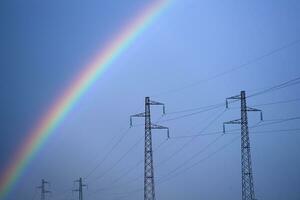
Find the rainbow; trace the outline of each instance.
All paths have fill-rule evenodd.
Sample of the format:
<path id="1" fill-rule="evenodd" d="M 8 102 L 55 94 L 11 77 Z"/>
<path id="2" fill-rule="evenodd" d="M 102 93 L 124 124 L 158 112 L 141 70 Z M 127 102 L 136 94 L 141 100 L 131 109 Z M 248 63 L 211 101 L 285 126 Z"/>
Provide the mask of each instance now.
<path id="1" fill-rule="evenodd" d="M 30 132 L 5 169 L 1 174 L 0 185 L 0 199 L 4 199 L 14 187 L 17 181 L 21 176 L 26 167 L 43 145 L 47 139 L 54 131 L 78 101 L 80 98 L 88 89 L 104 72 L 118 57 L 121 53 L 125 51 L 129 46 L 150 24 L 161 12 L 168 4 L 169 0 L 154 0 L 137 15 L 130 23 L 125 26 L 119 34 L 103 48 L 89 64 L 83 68 L 83 69 L 74 80 L 70 86 L 66 88 L 61 96 L 53 104 L 37 124 L 34 129 Z"/>

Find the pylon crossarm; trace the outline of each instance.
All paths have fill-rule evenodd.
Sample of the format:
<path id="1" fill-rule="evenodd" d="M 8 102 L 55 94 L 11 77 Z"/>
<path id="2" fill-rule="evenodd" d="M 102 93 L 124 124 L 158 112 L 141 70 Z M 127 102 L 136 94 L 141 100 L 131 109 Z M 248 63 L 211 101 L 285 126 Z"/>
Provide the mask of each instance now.
<path id="1" fill-rule="evenodd" d="M 225 99 L 229 100 L 234 100 L 241 99 L 241 95 L 236 95 L 234 96 L 232 96 Z"/>
<path id="2" fill-rule="evenodd" d="M 233 120 L 222 123 L 224 124 L 240 124 L 241 123 L 241 119 L 235 119 L 237 120 Z"/>
<path id="3" fill-rule="evenodd" d="M 130 127 L 134 126 L 133 125 L 133 120 L 131 120 L 135 117 L 145 117 L 146 116 L 145 112 L 141 112 L 143 113 L 140 113 L 133 115 L 130 116 Z"/>
<path id="4" fill-rule="evenodd" d="M 223 122 L 223 134 L 227 133 L 226 132 L 225 126 L 229 124 L 241 124 L 241 119 L 235 119 L 237 120 L 226 121 L 228 122 Z"/>
<path id="5" fill-rule="evenodd" d="M 169 133 L 169 129 L 170 128 L 159 125 L 155 124 L 151 124 L 151 129 L 166 129 L 167 131 L 167 136 L 168 140 L 170 137 Z"/>
<path id="6" fill-rule="evenodd" d="M 247 111 L 261 112 L 261 110 L 259 109 L 248 107 L 247 106 Z"/>
<path id="7" fill-rule="evenodd" d="M 237 96 L 231 96 L 233 97 L 226 98 L 226 108 L 230 107 L 229 106 L 229 100 L 237 100 L 241 99 L 241 96 L 239 95 L 235 95 Z"/>
<path id="8" fill-rule="evenodd" d="M 145 117 L 145 112 L 141 112 L 143 113 L 139 113 L 134 115 L 129 116 L 132 118 L 135 117 Z"/>
<path id="9" fill-rule="evenodd" d="M 152 105 L 159 105 L 163 106 L 163 114 L 165 114 L 165 104 L 160 102 L 155 102 L 157 101 L 150 100 L 149 104 Z"/>
<path id="10" fill-rule="evenodd" d="M 260 120 L 263 121 L 263 114 L 262 110 L 254 108 L 248 107 L 247 106 L 246 111 L 255 112 L 260 112 Z"/>
<path id="11" fill-rule="evenodd" d="M 42 178 L 41 186 L 36 187 L 41 190 L 41 200 L 45 200 L 46 199 L 46 195 L 47 193 L 51 193 L 51 191 L 47 190 L 46 189 L 46 185 L 50 185 L 50 183 L 46 181 L 43 179 Z"/>
<path id="12" fill-rule="evenodd" d="M 159 102 L 151 100 L 150 100 L 149 104 L 152 105 L 164 105 L 164 103 Z"/>

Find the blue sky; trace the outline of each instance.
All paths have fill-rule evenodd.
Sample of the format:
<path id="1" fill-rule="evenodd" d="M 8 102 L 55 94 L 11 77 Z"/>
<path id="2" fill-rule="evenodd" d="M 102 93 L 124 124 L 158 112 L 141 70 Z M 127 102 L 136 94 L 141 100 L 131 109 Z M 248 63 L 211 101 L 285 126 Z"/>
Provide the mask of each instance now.
<path id="1" fill-rule="evenodd" d="M 110 67 L 85 94 L 53 134 L 30 164 L 8 200 L 25 198 L 30 199 L 39 199 L 37 188 L 42 178 L 49 179 L 53 193 L 50 199 L 77 199 L 76 194 L 71 192 L 74 180 L 85 176 L 102 160 L 129 125 L 129 115 L 143 111 L 144 96 L 151 96 L 155 100 L 167 103 L 167 113 L 224 102 L 225 98 L 238 94 L 242 89 L 250 94 L 300 76 L 299 59 L 300 43 L 295 41 L 300 40 L 300 2 L 293 0 L 262 1 L 204 0 L 174 0 L 161 14 Z M 4 168 L 12 155 L 38 120 L 60 93 L 101 47 L 109 39 L 120 30 L 122 26 L 151 1 L 126 1 L 66 0 L 41 1 L 30 0 L 26 1 L 1 1 L 0 6 L 1 33 L 0 62 L 1 68 L 0 79 L 1 99 L 0 114 L 2 135 L 0 150 L 0 169 Z M 204 152 L 190 162 L 194 163 L 210 155 L 238 135 L 225 135 L 208 148 L 204 148 L 219 136 L 215 135 L 198 137 L 180 152 L 166 162 L 160 165 L 190 139 L 176 139 L 176 137 L 194 134 L 204 129 L 212 121 L 206 132 L 222 130 L 222 123 L 239 117 L 238 104 L 234 104 L 232 109 L 228 110 L 218 119 L 214 120 L 225 109 L 222 108 L 176 120 L 163 122 L 164 118 L 169 119 L 183 114 L 167 115 L 160 119 L 159 108 L 153 108 L 153 121 L 161 120 L 160 124 L 170 127 L 171 139 L 163 144 L 154 154 L 157 199 L 239 199 L 241 195 L 240 154 L 240 142 L 237 140 L 224 149 L 200 164 L 164 183 L 158 184 L 160 179 L 203 148 Z M 299 199 L 300 172 L 299 147 L 300 137 L 299 132 L 274 133 L 252 134 L 251 139 L 255 188 L 257 199 L 274 200 L 288 199 L 293 200 Z M 85 180 L 89 187 L 85 192 L 85 199 L 120 199 L 117 194 L 130 192 L 143 186 L 143 166 L 139 165 L 116 184 L 110 184 L 143 158 L 143 126 L 138 126 L 130 130 L 101 166 Z M 257 106 L 263 110 L 266 121 L 300 116 L 300 101 L 294 101 L 289 103 Z M 300 98 L 298 84 L 287 88 L 248 99 L 249 106 Z M 285 123 L 263 126 L 251 131 L 271 131 L 300 128 L 296 119 Z M 293 42 L 293 44 L 273 54 L 225 75 L 210 79 L 216 75 L 241 65 Z M 153 131 L 154 149 L 165 140 L 166 136 L 163 131 Z M 259 119 L 258 113 L 249 113 L 249 125 L 255 125 Z M 135 192 L 124 199 L 142 199 L 142 192 Z M 124 153 L 139 141 L 138 145 L 123 158 Z M 135 124 L 142 124 L 143 120 L 135 120 Z M 102 188 L 108 188 L 111 190 L 97 191 Z M 105 174 L 99 181 L 94 179 Z"/>

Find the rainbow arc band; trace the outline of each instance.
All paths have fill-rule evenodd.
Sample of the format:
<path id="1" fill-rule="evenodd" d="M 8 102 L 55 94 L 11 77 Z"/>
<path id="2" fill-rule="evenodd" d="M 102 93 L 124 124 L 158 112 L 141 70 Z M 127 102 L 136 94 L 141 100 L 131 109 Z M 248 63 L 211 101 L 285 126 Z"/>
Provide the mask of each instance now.
<path id="1" fill-rule="evenodd" d="M 98 53 L 93 61 L 89 65 L 85 66 L 81 72 L 68 88 L 64 91 L 63 95 L 59 97 L 37 124 L 34 129 L 30 132 L 25 140 L 13 156 L 5 170 L 1 173 L 0 186 L 0 199 L 5 199 L 6 197 L 14 187 L 17 181 L 21 176 L 26 167 L 30 162 L 48 138 L 62 121 L 80 98 L 88 89 L 104 72 L 118 57 L 121 53 L 125 51 L 133 42 L 151 23 L 164 9 L 169 4 L 170 0 L 154 0 L 135 17 L 131 23 L 127 24 L 121 32 Z"/>

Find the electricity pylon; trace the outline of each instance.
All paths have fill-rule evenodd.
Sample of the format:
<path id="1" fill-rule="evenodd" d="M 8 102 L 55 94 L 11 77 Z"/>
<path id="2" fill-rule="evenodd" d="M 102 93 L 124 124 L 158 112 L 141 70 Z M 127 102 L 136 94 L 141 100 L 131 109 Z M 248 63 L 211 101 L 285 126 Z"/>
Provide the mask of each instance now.
<path id="1" fill-rule="evenodd" d="M 151 114 L 150 109 L 151 105 L 158 105 L 163 106 L 163 114 L 165 114 L 165 105 L 162 103 L 150 100 L 150 98 L 149 97 L 145 97 L 145 112 L 133 115 L 130 118 L 130 125 L 132 128 L 132 118 L 135 117 L 144 117 L 145 119 L 145 134 L 144 165 L 144 200 L 155 200 L 155 190 L 154 177 L 153 160 L 152 141 L 152 137 L 151 130 L 154 129 L 166 129 L 167 131 L 167 136 L 169 139 L 169 128 L 160 125 L 152 124 L 151 121 Z"/>
<path id="2" fill-rule="evenodd" d="M 83 187 L 87 187 L 87 185 L 85 184 L 83 184 L 82 178 L 77 179 L 79 180 L 75 180 L 75 182 L 78 182 L 78 189 L 73 190 L 73 191 L 78 192 L 79 196 L 79 200 L 83 200 Z"/>
<path id="3" fill-rule="evenodd" d="M 241 159 L 242 179 L 242 200 L 255 200 L 254 184 L 253 180 L 252 165 L 251 157 L 250 144 L 249 134 L 248 121 L 247 112 L 250 111 L 260 112 L 261 122 L 263 119 L 262 111 L 258 109 L 247 107 L 246 99 L 246 95 L 245 91 L 241 91 L 240 95 L 235 96 L 227 98 L 226 101 L 226 108 L 228 108 L 228 101 L 231 100 L 240 100 L 241 104 L 241 118 L 239 119 L 226 122 L 223 123 L 223 131 L 225 134 L 225 125 L 228 124 L 241 124 Z"/>
<path id="4" fill-rule="evenodd" d="M 46 195 L 47 193 L 51 193 L 51 191 L 46 190 L 46 185 L 48 184 L 49 186 L 49 182 L 48 182 L 43 179 L 42 178 L 41 185 L 36 188 L 42 189 L 41 190 L 41 200 L 45 200 L 46 199 Z"/>

